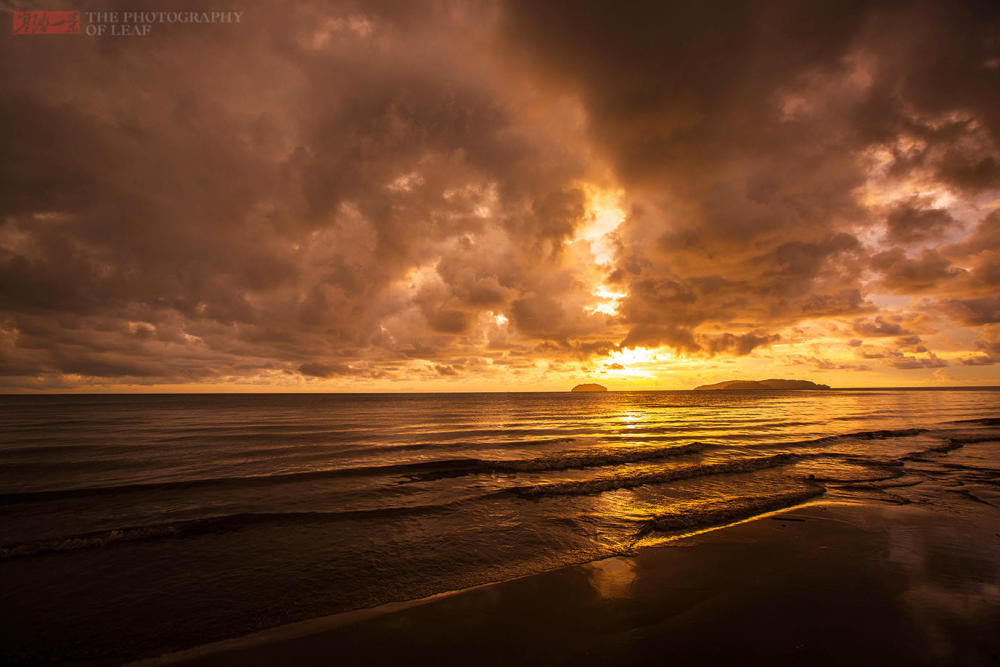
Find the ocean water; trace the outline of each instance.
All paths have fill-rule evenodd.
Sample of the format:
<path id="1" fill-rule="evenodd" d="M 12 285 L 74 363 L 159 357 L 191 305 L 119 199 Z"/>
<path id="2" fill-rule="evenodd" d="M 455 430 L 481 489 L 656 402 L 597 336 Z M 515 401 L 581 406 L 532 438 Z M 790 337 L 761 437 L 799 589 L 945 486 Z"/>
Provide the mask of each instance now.
<path id="1" fill-rule="evenodd" d="M 7 664 L 70 660 L 114 662 L 171 651 L 298 620 L 405 600 L 623 554 L 684 535 L 813 500 L 924 504 L 961 515 L 1000 508 L 1000 389 L 898 390 L 339 395 L 0 396 L 0 662 Z"/>

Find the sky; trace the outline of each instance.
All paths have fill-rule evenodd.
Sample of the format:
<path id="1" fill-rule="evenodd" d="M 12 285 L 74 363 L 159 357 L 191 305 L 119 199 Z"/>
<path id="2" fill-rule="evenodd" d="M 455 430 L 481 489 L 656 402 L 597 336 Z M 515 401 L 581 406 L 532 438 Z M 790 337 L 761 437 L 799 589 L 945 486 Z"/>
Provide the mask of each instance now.
<path id="1" fill-rule="evenodd" d="M 660 2 L 417 0 L 412 2 L 141 3 L 141 9 L 239 10 L 239 23 L 153 23 L 145 36 L 88 35 L 86 14 L 80 35 L 14 35 L 0 26 L 0 392 L 207 391 L 564 391 L 579 382 L 598 382 L 612 389 L 683 389 L 727 379 L 797 378 L 843 387 L 1000 385 L 1000 6 L 995 2 L 832 1 Z M 4 21 L 33 5 L 4 2 Z M 51 1 L 45 9 L 80 10 L 80 5 Z M 137 4 L 110 3 L 108 10 L 136 10 Z"/>

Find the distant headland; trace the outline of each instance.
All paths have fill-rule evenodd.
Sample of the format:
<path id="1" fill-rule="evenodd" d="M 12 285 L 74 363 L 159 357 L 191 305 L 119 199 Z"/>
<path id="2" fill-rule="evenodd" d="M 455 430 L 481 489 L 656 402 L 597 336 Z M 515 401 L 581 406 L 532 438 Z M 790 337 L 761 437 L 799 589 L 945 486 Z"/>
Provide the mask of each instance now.
<path id="1" fill-rule="evenodd" d="M 591 383 L 587 384 L 580 384 L 573 387 L 571 391 L 574 392 L 606 392 L 607 388 L 598 384 Z"/>
<path id="2" fill-rule="evenodd" d="M 699 386 L 694 389 L 695 391 L 716 390 L 778 390 L 795 389 L 818 390 L 828 390 L 832 388 L 828 385 L 815 383 L 810 381 L 801 380 L 769 379 L 756 381 L 734 380 Z"/>

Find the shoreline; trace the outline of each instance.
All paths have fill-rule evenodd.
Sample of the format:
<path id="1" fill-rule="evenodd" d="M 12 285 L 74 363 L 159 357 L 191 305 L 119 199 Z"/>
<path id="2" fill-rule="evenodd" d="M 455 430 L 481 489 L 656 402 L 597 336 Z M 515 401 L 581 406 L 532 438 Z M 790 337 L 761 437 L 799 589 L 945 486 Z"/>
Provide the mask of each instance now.
<path id="1" fill-rule="evenodd" d="M 635 554 L 568 566 L 549 572 L 302 621 L 129 663 L 135 667 L 172 664 L 192 665 L 345 664 L 640 664 L 669 656 L 683 664 L 717 664 L 729 660 L 808 664 L 893 663 L 928 664 L 995 664 L 1000 658 L 1000 585 L 1000 533 L 995 532 L 997 509 L 991 506 L 980 514 L 958 517 L 923 507 L 817 501 L 674 537 L 668 541 L 638 548 Z"/>

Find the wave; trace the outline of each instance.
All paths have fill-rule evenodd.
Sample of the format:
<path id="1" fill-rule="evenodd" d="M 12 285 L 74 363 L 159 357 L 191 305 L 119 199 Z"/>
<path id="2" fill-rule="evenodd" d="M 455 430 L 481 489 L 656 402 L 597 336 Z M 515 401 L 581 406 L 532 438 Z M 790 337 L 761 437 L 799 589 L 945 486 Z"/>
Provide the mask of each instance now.
<path id="1" fill-rule="evenodd" d="M 486 446 L 493 448 L 505 448 L 545 446 L 577 442 L 584 438 L 572 436 L 560 437 L 525 439 L 498 441 L 432 441 L 407 444 L 390 444 L 366 445 L 349 450 L 348 453 L 352 455 L 364 453 L 392 453 L 402 451 L 410 451 L 434 449 L 446 449 L 479 448 Z"/>
<path id="2" fill-rule="evenodd" d="M 946 453 L 960 449 L 967 445 L 1000 442 L 1000 434 L 993 434 L 982 436 L 971 436 L 951 438 L 944 444 L 928 448 L 907 453 L 899 460 L 903 461 L 926 462 L 930 461 L 925 455 Z"/>
<path id="3" fill-rule="evenodd" d="M 958 420 L 950 421 L 944 423 L 951 424 L 978 424 L 988 426 L 1000 426 L 1000 417 L 987 417 L 983 418 L 977 418 Z"/>
<path id="4" fill-rule="evenodd" d="M 111 495 L 135 492 L 182 490 L 210 486 L 221 486 L 228 487 L 270 485 L 277 483 L 302 481 L 316 479 L 372 475 L 386 475 L 411 473 L 424 469 L 434 469 L 440 471 L 465 468 L 477 462 L 477 459 L 454 459 L 391 465 L 353 468 L 329 469 L 237 477 L 219 477 L 94 487 L 88 487 L 0 494 L 0 504 L 6 504 L 94 496 Z"/>
<path id="5" fill-rule="evenodd" d="M 414 481 L 426 481 L 478 474 L 495 474 L 567 470 L 571 468 L 586 468 L 653 460 L 699 452 L 705 445 L 698 442 L 663 448 L 589 452 L 579 451 L 548 457 L 511 461 L 461 458 L 383 465 L 293 472 L 270 475 L 256 475 L 240 477 L 219 477 L 184 480 L 0 494 L 0 504 L 10 504 L 136 492 L 178 490 L 210 486 L 242 486 L 267 485 L 320 479 L 365 476 L 402 476 Z"/>
<path id="6" fill-rule="evenodd" d="M 797 505 L 825 493 L 825 489 L 820 486 L 813 486 L 805 489 L 773 495 L 768 497 L 751 496 L 725 500 L 703 506 L 691 511 L 666 513 L 646 520 L 636 536 L 641 537 L 653 531 L 668 532 L 686 531 L 729 523 L 765 513 Z"/>
<path id="7" fill-rule="evenodd" d="M 852 488 L 859 485 L 871 484 L 891 481 L 899 479 L 905 475 L 901 468 L 898 472 L 878 477 L 857 479 L 859 478 L 844 478 L 821 476 L 814 476 L 807 478 L 812 482 L 820 483 L 842 489 Z"/>
<path id="8" fill-rule="evenodd" d="M 784 465 L 803 458 L 799 455 L 785 453 L 765 457 L 751 458 L 719 463 L 694 465 L 650 473 L 640 473 L 587 480 L 572 481 L 514 487 L 497 492 L 496 495 L 515 495 L 525 498 L 534 498 L 559 495 L 584 495 L 619 489 L 633 488 L 649 484 L 657 484 L 711 475 L 747 472 Z"/>
<path id="9" fill-rule="evenodd" d="M 576 451 L 563 454 L 524 460 L 499 461 L 491 460 L 478 460 L 465 471 L 446 471 L 445 475 L 481 473 L 487 474 L 496 473 L 542 472 L 610 466 L 640 462 L 657 460 L 700 452 L 707 446 L 703 443 L 695 442 L 690 444 L 661 448 L 602 451 L 590 452 Z M 436 478 L 434 473 L 419 473 L 412 476 L 414 480 L 423 481 Z"/>
<path id="10" fill-rule="evenodd" d="M 37 440 L 48 444 L 37 445 L 17 446 L 6 449 L 0 453 L 0 459 L 18 458 L 22 457 L 53 454 L 57 455 L 87 453 L 124 452 L 145 451 L 134 445 L 99 443 L 101 444 L 83 444 L 79 443 L 67 444 L 51 444 L 51 438 Z M 14 443 L 3 443 L 7 445 L 11 444 L 20 445 L 21 441 Z"/>
<path id="11" fill-rule="evenodd" d="M 963 496 L 972 501 L 993 507 L 997 507 L 995 504 L 981 498 L 966 489 L 945 489 L 945 491 Z"/>
<path id="12" fill-rule="evenodd" d="M 204 487 L 250 487 L 324 479 L 371 476 L 401 477 L 410 482 L 422 482 L 471 475 L 511 474 L 621 465 L 695 453 L 708 448 L 721 448 L 731 446 L 722 442 L 689 442 L 665 447 L 635 447 L 621 446 L 590 451 L 580 449 L 556 455 L 516 460 L 494 460 L 470 457 L 315 470 L 305 470 L 261 475 L 227 476 L 118 484 L 102 486 L 4 493 L 0 494 L 0 505 L 138 492 L 182 490 Z M 743 466 L 754 465 L 743 459 L 733 462 L 640 475 L 519 487 L 507 492 L 529 497 L 537 495 L 586 493 L 679 479 L 678 475 L 691 475 L 744 470 Z M 733 449 L 780 449 L 817 447 L 852 440 L 871 440 L 909 437 L 927 433 L 929 428 L 863 431 L 788 442 L 777 441 L 739 445 Z M 909 454 L 901 460 L 917 460 L 921 455 L 946 452 L 969 443 L 996 440 L 996 435 L 956 437 L 939 446 Z M 571 435 L 554 438 L 488 443 L 465 442 L 461 445 L 517 446 L 571 442 L 579 440 Z M 385 452 L 433 447 L 432 442 L 386 447 Z M 984 418 L 953 423 L 1000 424 L 1000 418 Z M 605 442 L 617 442 L 619 434 L 609 433 L 599 437 Z M 873 464 L 872 459 L 860 459 L 860 463 Z M 883 465 L 902 465 L 902 461 L 894 461 Z M 363 451 L 380 449 L 366 446 Z M 700 469 L 705 472 L 683 472 Z"/>
<path id="13" fill-rule="evenodd" d="M 862 431 L 822 437 L 817 439 L 798 441 L 784 444 L 784 446 L 815 446 L 836 443 L 851 440 L 877 440 L 917 436 L 929 431 L 925 428 L 909 428 L 907 429 L 887 429 L 867 431 Z"/>
<path id="14" fill-rule="evenodd" d="M 497 442 L 461 441 L 422 442 L 399 444 L 388 443 L 370 444 L 362 438 L 345 438 L 344 442 L 322 441 L 311 445 L 300 438 L 282 438 L 289 444 L 220 449 L 212 453 L 220 459 L 253 457 L 262 458 L 294 454 L 299 461 L 305 458 L 346 458 L 371 453 L 384 455 L 404 452 L 430 450 L 455 450 L 488 446 L 492 448 L 529 447 L 564 444 L 580 441 L 579 437 L 555 437 Z M 14 447 L 0 452 L 0 460 L 51 455 L 68 455 L 112 453 L 141 454 L 156 450 L 155 444 L 113 443 L 102 442 L 98 444 L 81 443 L 51 444 L 51 438 L 39 438 L 40 445 L 28 444 L 26 440 L 17 440 Z M 242 444 L 253 444 L 258 440 L 250 436 L 237 439 Z M 666 440 L 689 439 L 674 437 L 670 438 L 651 438 L 650 440 Z M 205 438 L 207 442 L 220 439 Z M 186 451 L 196 450 L 193 446 Z"/>
<path id="15" fill-rule="evenodd" d="M 931 429 L 921 428 L 910 428 L 908 429 L 862 431 L 797 440 L 781 441 L 757 442 L 739 446 L 739 449 L 778 449 L 819 447 L 854 440 L 876 440 L 911 437 L 927 433 Z"/>
<path id="16" fill-rule="evenodd" d="M 118 543 L 139 541 L 169 537 L 188 537 L 236 531 L 250 526 L 270 523 L 362 521 L 378 518 L 397 518 L 426 515 L 451 511 L 457 503 L 446 503 L 435 505 L 421 505 L 332 512 L 301 512 L 245 513 L 217 516 L 155 524 L 125 527 L 42 540 L 0 546 L 0 560 L 84 549 L 99 548 Z"/>

